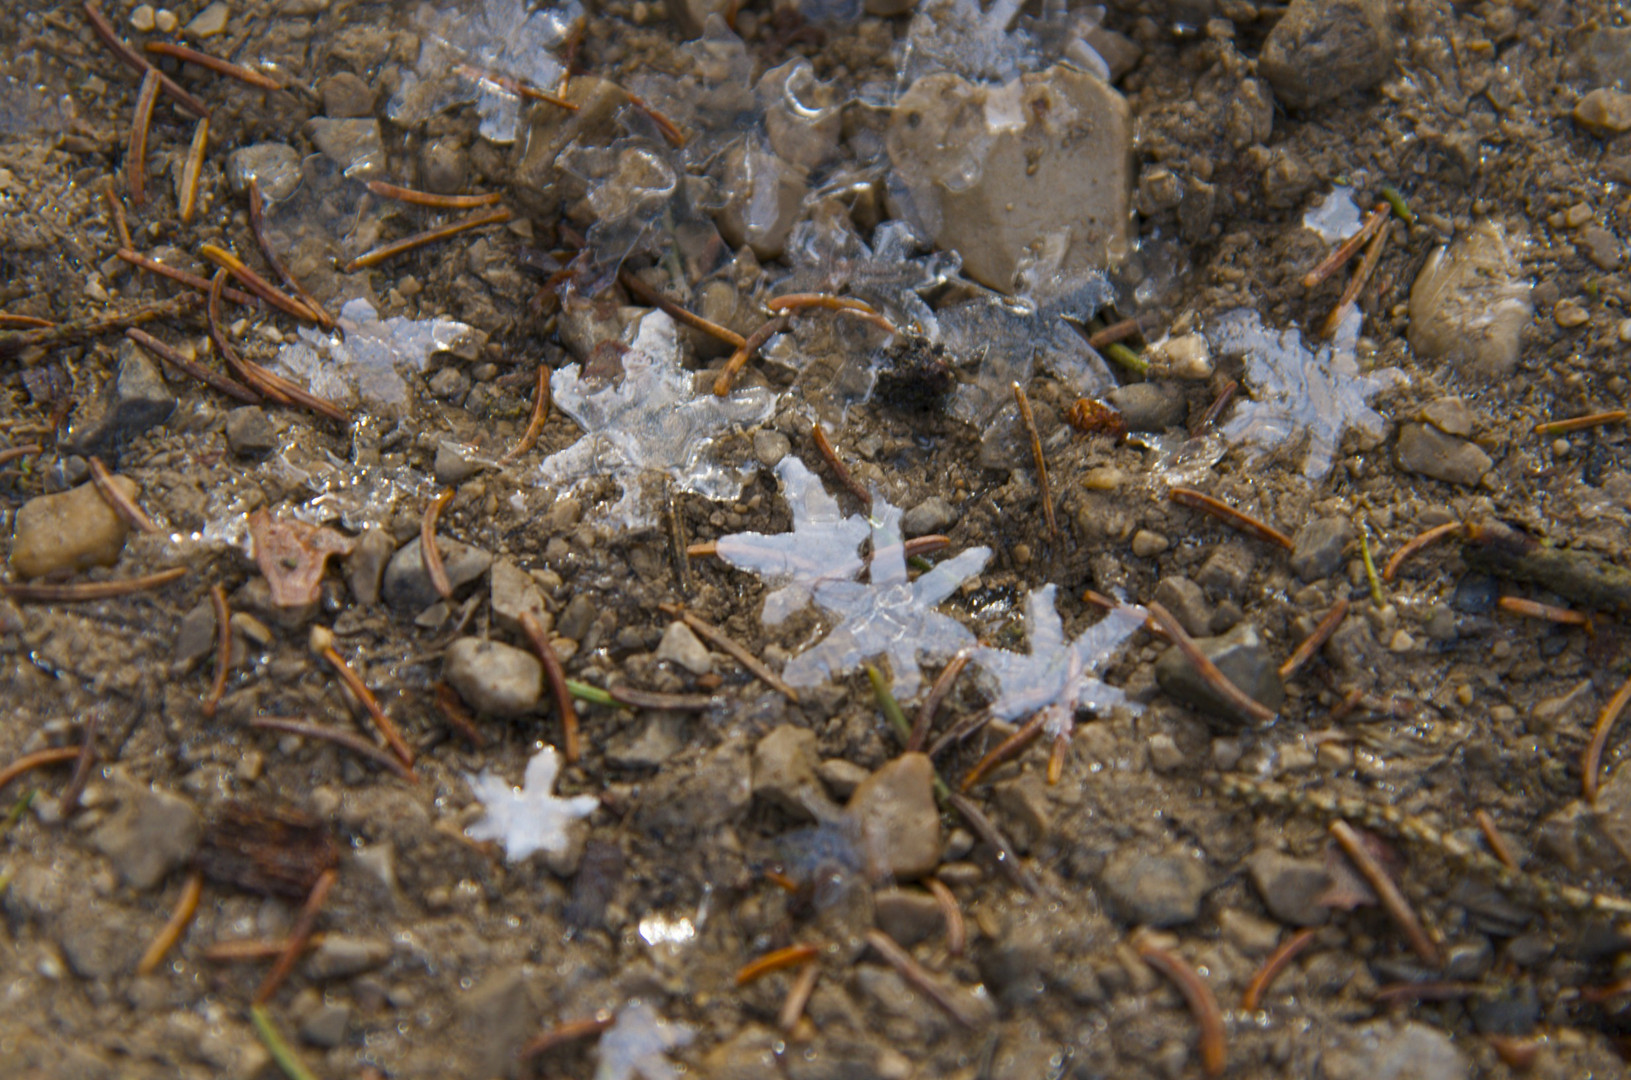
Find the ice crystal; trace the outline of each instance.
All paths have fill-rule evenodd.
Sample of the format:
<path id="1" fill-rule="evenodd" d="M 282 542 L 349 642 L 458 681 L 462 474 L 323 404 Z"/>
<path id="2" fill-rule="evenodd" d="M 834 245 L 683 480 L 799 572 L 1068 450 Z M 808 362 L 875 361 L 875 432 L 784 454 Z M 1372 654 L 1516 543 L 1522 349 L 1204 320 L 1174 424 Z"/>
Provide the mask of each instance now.
<path id="1" fill-rule="evenodd" d="M 693 376 L 680 365 L 675 324 L 665 312 L 653 311 L 642 316 L 634 342 L 621 358 L 622 373 L 604 386 L 584 373 L 580 364 L 557 369 L 551 381 L 554 403 L 586 430 L 583 438 L 541 463 L 540 478 L 545 484 L 564 485 L 609 473 L 622 487 L 622 499 L 609 511 L 625 528 L 644 524 L 649 518 L 638 499 L 641 476 L 654 472 L 671 477 L 678 488 L 718 500 L 735 498 L 752 470 L 722 466 L 713 460 L 712 447 L 717 437 L 734 427 L 762 422 L 773 410 L 776 395 L 764 388 L 742 389 L 725 398 L 693 391 Z"/>
<path id="2" fill-rule="evenodd" d="M 1345 431 L 1355 428 L 1376 439 L 1384 433 L 1386 419 L 1369 407 L 1368 399 L 1407 380 L 1403 374 L 1392 367 L 1361 374 L 1354 351 L 1361 321 L 1357 310 L 1343 323 L 1332 341 L 1316 350 L 1308 348 L 1295 328 L 1277 332 L 1265 327 L 1256 311 L 1242 308 L 1222 315 L 1207 333 L 1219 354 L 1245 354 L 1245 376 L 1253 399 L 1239 403 L 1222 433 L 1231 442 L 1267 450 L 1306 435 L 1308 441 L 1301 471 L 1309 480 L 1321 480 L 1330 470 L 1337 447 Z"/>
<path id="3" fill-rule="evenodd" d="M 666 1054 L 693 1041 L 696 1033 L 688 1025 L 667 1021 L 648 1005 L 636 1001 L 619 1010 L 615 1022 L 601 1036 L 598 1043 L 595 1080 L 665 1080 L 682 1074 L 682 1070 L 668 1060 Z"/>
<path id="4" fill-rule="evenodd" d="M 721 536 L 716 545 L 717 555 L 733 567 L 782 584 L 766 596 L 760 621 L 767 625 L 777 625 L 811 601 L 813 590 L 827 582 L 852 580 L 863 564 L 857 550 L 871 528 L 861 515 L 842 516 L 836 500 L 826 492 L 821 482 L 798 458 L 790 455 L 779 463 L 776 470 L 793 518 L 793 531 L 772 535 L 750 532 Z"/>
<path id="5" fill-rule="evenodd" d="M 975 649 L 971 659 L 995 680 L 999 691 L 991 706 L 992 715 L 1005 721 L 1043 713 L 1043 729 L 1051 736 L 1070 735 L 1078 708 L 1100 712 L 1127 701 L 1122 691 L 1095 678 L 1095 671 L 1109 661 L 1146 618 L 1142 609 L 1122 604 L 1071 641 L 1066 641 L 1055 605 L 1056 585 L 1050 584 L 1029 594 L 1024 615 L 1030 652 L 1023 654 L 985 646 Z"/>
<path id="6" fill-rule="evenodd" d="M 557 855 L 564 853 L 569 843 L 567 828 L 573 821 L 588 816 L 600 805 L 595 796 L 558 797 L 552 793 L 560 765 L 555 748 L 546 745 L 530 759 L 526 767 L 523 788 L 512 788 L 505 779 L 487 772 L 465 776 L 473 794 L 482 803 L 487 814 L 467 829 L 466 834 L 474 840 L 498 840 L 504 844 L 508 862 L 518 862 L 539 851 Z"/>
<path id="7" fill-rule="evenodd" d="M 1044 0 L 1040 18 L 1021 17 L 1024 0 L 995 0 L 983 10 L 979 0 L 930 0 L 920 4 L 907 32 L 900 69 L 901 81 L 908 83 L 924 75 L 947 71 L 975 80 L 1006 81 L 1028 71 L 1040 70 L 1059 58 L 1068 60 L 1083 69 L 1108 80 L 1110 72 L 1103 58 L 1083 39 L 1098 22 L 1090 13 L 1071 13 L 1065 0 Z"/>
<path id="8" fill-rule="evenodd" d="M 839 618 L 839 624 L 818 644 L 795 657 L 784 667 L 783 678 L 794 687 L 810 687 L 850 672 L 868 658 L 882 655 L 889 660 L 895 691 L 903 700 L 913 697 L 920 686 L 919 658 L 942 659 L 973 643 L 973 635 L 960 623 L 934 609 L 967 578 L 979 572 L 992 554 L 985 546 L 968 550 L 922 574 L 915 581 L 909 580 L 900 529 L 901 511 L 875 497 L 872 526 L 874 552 L 867 583 L 834 580 L 816 586 L 813 595 L 816 604 Z"/>
<path id="9" fill-rule="evenodd" d="M 314 394 L 347 404 L 359 401 L 376 409 L 390 410 L 402 407 L 408 399 L 408 387 L 399 370 L 424 371 L 430 355 L 450 349 L 471 330 L 467 325 L 447 318 L 415 320 L 397 316 L 381 321 L 369 301 L 357 298 L 344 304 L 338 320 L 340 330 L 329 336 L 306 326 L 299 329 L 300 341 L 280 348 L 276 362 L 287 371 L 305 380 Z"/>

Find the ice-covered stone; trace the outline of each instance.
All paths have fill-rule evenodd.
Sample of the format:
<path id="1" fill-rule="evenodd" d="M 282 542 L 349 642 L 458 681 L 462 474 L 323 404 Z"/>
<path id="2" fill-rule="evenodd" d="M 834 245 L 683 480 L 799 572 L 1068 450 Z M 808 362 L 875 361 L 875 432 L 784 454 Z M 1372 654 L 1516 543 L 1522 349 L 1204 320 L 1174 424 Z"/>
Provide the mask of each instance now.
<path id="1" fill-rule="evenodd" d="M 346 302 L 339 315 L 339 329 L 330 335 L 302 326 L 299 341 L 279 349 L 276 364 L 286 372 L 305 380 L 313 394 L 345 404 L 359 403 L 385 411 L 405 409 L 410 393 L 401 371 L 423 372 L 431 355 L 450 350 L 471 332 L 470 326 L 448 318 L 414 320 L 399 316 L 380 321 L 374 307 L 364 298 Z"/>
<path id="2" fill-rule="evenodd" d="M 1485 220 L 1460 236 L 1447 248 L 1438 248 L 1427 260 L 1412 287 L 1409 304 L 1409 342 L 1419 357 L 1428 360 L 1442 359 L 1485 378 L 1498 378 L 1512 372 L 1519 356 L 1519 334 L 1533 314 L 1529 282 L 1521 277 L 1521 266 L 1500 225 Z"/>
<path id="3" fill-rule="evenodd" d="M 508 862 L 518 862 L 539 851 L 552 855 L 562 855 L 569 847 L 568 827 L 575 821 L 591 814 L 599 805 L 599 799 L 590 795 L 562 798 L 554 795 L 553 790 L 560 765 L 555 748 L 545 746 L 528 760 L 522 788 L 512 788 L 505 779 L 487 772 L 465 777 L 473 794 L 486 810 L 485 816 L 467 828 L 466 834 L 474 840 L 498 840 L 504 845 Z"/>
<path id="4" fill-rule="evenodd" d="M 667 1021 L 649 1005 L 636 1001 L 619 1010 L 615 1022 L 600 1037 L 596 1050 L 597 1064 L 594 1080 L 665 1080 L 682 1075 L 682 1071 L 667 1059 L 668 1052 L 688 1045 L 696 1034 L 688 1025 Z"/>

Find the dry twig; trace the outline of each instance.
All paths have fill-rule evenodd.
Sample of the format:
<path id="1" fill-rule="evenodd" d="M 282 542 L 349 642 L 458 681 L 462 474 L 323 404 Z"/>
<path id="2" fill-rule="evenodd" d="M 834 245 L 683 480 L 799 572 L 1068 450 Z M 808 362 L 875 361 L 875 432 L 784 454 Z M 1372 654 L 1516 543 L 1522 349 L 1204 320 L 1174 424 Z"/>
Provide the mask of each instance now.
<path id="1" fill-rule="evenodd" d="M 646 283 L 630 270 L 624 268 L 619 271 L 619 279 L 627 291 L 646 304 L 656 307 L 668 314 L 676 321 L 707 334 L 729 345 L 734 349 L 742 349 L 747 339 L 734 331 L 711 321 L 673 301 Z"/>
<path id="2" fill-rule="evenodd" d="M 870 514 L 872 503 L 871 494 L 859 484 L 839 457 L 824 429 L 818 421 L 812 425 L 812 437 L 818 451 L 833 471 L 837 480 L 860 500 L 866 512 Z"/>
<path id="3" fill-rule="evenodd" d="M 136 100 L 134 114 L 128 140 L 125 161 L 127 188 L 132 205 L 140 209 L 146 202 L 146 162 L 150 127 L 159 87 L 159 74 L 156 69 L 149 69 L 143 77 Z"/>
<path id="4" fill-rule="evenodd" d="M 220 583 L 213 583 L 210 587 L 210 596 L 217 623 L 217 649 L 216 668 L 210 689 L 202 704 L 203 715 L 210 720 L 214 718 L 224 691 L 231 665 L 232 637 L 230 622 L 230 610 L 225 589 Z"/>
<path id="5" fill-rule="evenodd" d="M 451 488 L 441 493 L 429 503 L 422 517 L 420 533 L 422 562 L 426 573 L 438 595 L 447 602 L 453 599 L 454 590 L 448 577 L 440 551 L 437 545 L 436 524 L 442 511 L 455 495 Z"/>
<path id="6" fill-rule="evenodd" d="M 759 957 L 740 968 L 734 978 L 734 984 L 739 987 L 773 972 L 808 963 L 819 955 L 819 951 L 814 945 L 800 944 L 776 950 Z"/>
<path id="7" fill-rule="evenodd" d="M 1573 418 L 1542 423 L 1535 426 L 1534 434 L 1548 436 L 1560 435 L 1623 421 L 1627 418 L 1627 410 L 1617 409 L 1589 414 Z"/>
<path id="8" fill-rule="evenodd" d="M 1321 336 L 1328 338 L 1333 336 L 1345 317 L 1348 310 L 1355 302 L 1375 270 L 1388 235 L 1388 229 L 1379 228 L 1370 239 L 1363 260 L 1346 287 L 1340 299 L 1323 324 Z"/>
<path id="9" fill-rule="evenodd" d="M 520 1060 L 529 1060 L 565 1044 L 596 1036 L 612 1026 L 614 1019 L 609 1013 L 603 1012 L 594 1017 L 581 1020 L 564 1022 L 530 1040 L 519 1052 Z"/>
<path id="10" fill-rule="evenodd" d="M 264 214 L 264 205 L 257 178 L 251 176 L 248 183 L 247 192 L 251 230 L 266 262 L 293 293 L 311 312 L 325 329 L 335 326 L 335 320 L 317 299 L 298 281 L 279 256 L 266 229 Z"/>
<path id="11" fill-rule="evenodd" d="M 322 872 L 297 917 L 284 949 L 252 998 L 253 1005 L 264 1005 L 292 970 L 314 928 L 322 906 L 337 877 L 336 870 L 329 869 Z"/>
<path id="12" fill-rule="evenodd" d="M 1315 288 L 1347 263 L 1359 250 L 1385 223 L 1391 209 L 1386 203 L 1378 205 L 1358 230 L 1330 252 L 1328 256 L 1302 278 L 1302 286 L 1308 290 Z"/>
<path id="13" fill-rule="evenodd" d="M 1475 819 L 1493 855 L 1506 867 L 1511 870 L 1519 870 L 1519 865 L 1505 836 L 1501 833 L 1497 824 L 1492 816 L 1487 810 L 1480 808 L 1475 815 Z"/>
<path id="14" fill-rule="evenodd" d="M 1227 1050 L 1222 1014 L 1211 988 L 1189 964 L 1174 954 L 1147 941 L 1141 941 L 1137 947 L 1138 956 L 1173 982 L 1180 991 L 1195 1018 L 1200 1031 L 1199 1047 L 1204 1075 L 1210 1077 L 1222 1076 L 1227 1064 Z"/>
<path id="15" fill-rule="evenodd" d="M 1288 659 L 1280 666 L 1279 675 L 1282 681 L 1289 680 L 1328 640 L 1346 617 L 1350 607 L 1350 599 L 1344 596 L 1339 599 Z"/>
<path id="16" fill-rule="evenodd" d="M 218 74 L 232 78 L 252 87 L 264 90 L 278 90 L 283 88 L 280 83 L 266 75 L 231 61 L 198 51 L 186 46 L 169 42 L 149 41 L 142 46 L 147 53 L 165 56 L 202 67 Z"/>
<path id="17" fill-rule="evenodd" d="M 670 615 L 679 618 L 694 631 L 728 653 L 753 675 L 795 704 L 799 702 L 797 692 L 772 671 L 748 649 L 720 630 L 678 605 L 660 604 L 660 609 Z"/>
<path id="18" fill-rule="evenodd" d="M 1047 464 L 1032 408 L 1027 393 L 1018 381 L 1011 384 L 1022 422 L 1028 434 L 1033 458 L 1037 472 L 1039 495 L 1042 503 L 1050 541 L 1055 552 L 1060 551 L 1060 535 L 1056 519 Z"/>
<path id="19" fill-rule="evenodd" d="M 874 929 L 867 931 L 866 940 L 873 950 L 894 968 L 907 983 L 922 993 L 962 1027 L 971 1028 L 978 1027 L 983 1018 L 957 998 L 916 962 L 907 951 L 881 930 Z"/>
<path id="20" fill-rule="evenodd" d="M 1430 965 L 1436 968 L 1441 960 L 1439 949 L 1429 936 L 1408 901 L 1382 865 L 1374 857 L 1359 834 L 1345 821 L 1339 819 L 1329 824 L 1328 831 L 1376 894 L 1383 908 L 1400 928 L 1413 950 Z"/>
<path id="21" fill-rule="evenodd" d="M 955 896 L 947 885 L 937 877 L 931 876 L 924 880 L 924 885 L 939 904 L 946 926 L 946 943 L 948 954 L 954 957 L 962 955 L 966 945 L 966 926 L 959 906 Z"/>
<path id="22" fill-rule="evenodd" d="M 1463 527 L 1461 523 L 1452 521 L 1429 529 L 1410 540 L 1391 557 L 1382 572 L 1381 577 L 1384 582 L 1391 582 L 1399 568 L 1405 561 L 1419 551 L 1443 537 L 1460 533 Z"/>
<path id="23" fill-rule="evenodd" d="M 190 224 L 195 215 L 201 172 L 208 144 L 209 121 L 206 117 L 197 121 L 194 133 L 184 165 L 179 210 L 179 217 L 183 224 Z"/>
<path id="24" fill-rule="evenodd" d="M 507 465 L 532 448 L 549 417 L 552 405 L 552 396 L 550 382 L 550 368 L 540 362 L 534 401 L 527 426 L 517 444 L 499 459 L 499 465 Z"/>
<path id="25" fill-rule="evenodd" d="M 97 455 L 90 455 L 88 464 L 93 483 L 102 499 L 127 525 L 145 534 L 155 534 L 161 531 L 159 527 L 124 491 L 114 484 L 112 475 Z"/>
<path id="26" fill-rule="evenodd" d="M 179 940 L 196 913 L 202 891 L 203 874 L 195 870 L 187 878 L 172 915 L 159 934 L 144 953 L 135 969 L 138 976 L 150 975 Z"/>
<path id="27" fill-rule="evenodd" d="M 0 770 L 0 789 L 18 777 L 34 769 L 53 764 L 58 764 L 77 759 L 80 755 L 80 747 L 65 747 L 37 751 L 17 759 L 9 765 Z"/>
<path id="28" fill-rule="evenodd" d="M 318 313 L 303 302 L 277 288 L 263 278 L 234 254 L 214 244 L 206 243 L 200 246 L 199 253 L 206 259 L 226 271 L 257 296 L 295 318 L 307 321 L 323 323 Z"/>
<path id="29" fill-rule="evenodd" d="M 959 675 L 972 658 L 969 652 L 960 652 L 951 659 L 942 670 L 922 704 L 904 749 L 910 752 L 922 750 L 940 705 L 953 687 Z"/>
<path id="30" fill-rule="evenodd" d="M 542 625 L 530 611 L 522 611 L 520 618 L 522 628 L 542 664 L 553 694 L 562 725 L 562 754 L 567 764 L 578 762 L 581 753 L 581 742 L 578 717 L 561 663 L 552 646 Z"/>
<path id="31" fill-rule="evenodd" d="M 311 635 L 311 643 L 315 651 L 327 661 L 353 695 L 359 701 L 381 735 L 404 766 L 410 767 L 414 764 L 415 756 L 398 727 L 385 712 L 372 692 L 336 649 L 332 632 L 322 626 L 314 626 Z"/>
<path id="32" fill-rule="evenodd" d="M 249 722 L 251 727 L 329 742 L 349 750 L 412 782 L 417 782 L 417 775 L 395 755 L 386 753 L 373 744 L 353 733 L 302 721 L 273 717 L 254 717 Z"/>
<path id="33" fill-rule="evenodd" d="M 1627 677 L 1601 712 L 1593 731 L 1592 737 L 1582 757 L 1582 773 L 1583 793 L 1587 806 L 1595 806 L 1599 788 L 1598 777 L 1602 756 L 1613 725 L 1631 697 L 1631 677 Z"/>
<path id="34" fill-rule="evenodd" d="M 145 78 L 149 71 L 157 76 L 161 88 L 174 100 L 194 116 L 202 118 L 209 116 L 209 110 L 203 103 L 161 72 L 120 38 L 101 10 L 96 0 L 85 0 L 83 8 L 96 35 L 116 56 L 137 74 Z"/>
<path id="35" fill-rule="evenodd" d="M 185 567 L 176 567 L 151 574 L 119 580 L 63 584 L 22 584 L 0 583 L 0 593 L 18 602 L 63 603 L 87 602 L 120 597 L 160 587 L 187 575 L 190 571 Z"/>
<path id="36" fill-rule="evenodd" d="M 1301 953 L 1317 936 L 1318 928 L 1304 928 L 1273 951 L 1250 981 L 1242 997 L 1242 1009 L 1249 1013 L 1258 1010 L 1261 999 L 1291 960 Z"/>
<path id="37" fill-rule="evenodd" d="M 342 272 L 349 274 L 365 268 L 371 267 L 414 249 L 452 237 L 467 231 L 493 224 L 508 222 L 512 216 L 511 211 L 503 206 L 499 208 L 419 233 L 375 248 L 353 259 L 344 266 Z"/>
<path id="38" fill-rule="evenodd" d="M 453 195 L 421 191 L 388 183 L 380 180 L 371 180 L 366 185 L 371 192 L 382 197 L 414 205 L 444 209 L 468 209 L 497 204 L 504 198 L 501 192 Z"/>
<path id="39" fill-rule="evenodd" d="M 1294 543 L 1286 534 L 1272 526 L 1214 497 L 1188 487 L 1175 487 L 1169 491 L 1168 500 L 1182 506 L 1206 513 L 1223 521 L 1240 531 L 1292 551 Z"/>

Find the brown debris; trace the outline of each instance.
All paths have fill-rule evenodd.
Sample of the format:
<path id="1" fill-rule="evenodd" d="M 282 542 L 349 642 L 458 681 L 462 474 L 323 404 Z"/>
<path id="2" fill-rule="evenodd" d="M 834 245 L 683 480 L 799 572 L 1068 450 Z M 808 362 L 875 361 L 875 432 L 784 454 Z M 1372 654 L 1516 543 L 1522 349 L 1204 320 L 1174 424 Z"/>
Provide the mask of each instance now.
<path id="1" fill-rule="evenodd" d="M 1413 950 L 1429 965 L 1437 967 L 1441 961 L 1440 952 L 1401 891 L 1352 826 L 1340 819 L 1330 823 L 1329 832 L 1376 894 L 1383 908 L 1400 928 Z"/>
<path id="2" fill-rule="evenodd" d="M 259 894 L 298 899 L 305 897 L 324 873 L 339 864 L 339 846 L 321 821 L 292 807 L 231 801 L 222 804 L 213 820 L 206 824 L 196 859 L 197 867 L 212 881 Z"/>
<path id="3" fill-rule="evenodd" d="M 1294 543 L 1286 534 L 1272 526 L 1214 497 L 1188 487 L 1174 487 L 1168 494 L 1169 501 L 1185 507 L 1206 513 L 1247 534 L 1289 550 L 1294 549 Z"/>
<path id="4" fill-rule="evenodd" d="M 248 521 L 252 541 L 253 557 L 267 580 L 273 602 L 277 607 L 298 608 L 316 603 L 321 597 L 321 584 L 329 557 L 348 555 L 355 546 L 355 541 L 325 526 L 318 526 L 294 519 L 275 519 L 262 507 L 250 515 Z"/>

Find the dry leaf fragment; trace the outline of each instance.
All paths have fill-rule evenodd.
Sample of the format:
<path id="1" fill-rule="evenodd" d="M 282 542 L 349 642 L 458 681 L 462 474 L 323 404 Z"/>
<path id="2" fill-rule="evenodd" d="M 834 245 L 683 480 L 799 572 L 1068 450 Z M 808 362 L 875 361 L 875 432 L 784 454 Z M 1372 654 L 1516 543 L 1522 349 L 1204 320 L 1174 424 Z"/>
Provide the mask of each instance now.
<path id="1" fill-rule="evenodd" d="M 254 559 L 268 582 L 273 603 L 279 607 L 296 608 L 316 603 L 327 560 L 331 555 L 348 555 L 353 549 L 356 541 L 331 529 L 296 520 L 274 519 L 263 508 L 250 515 L 248 523 L 251 531 Z"/>

